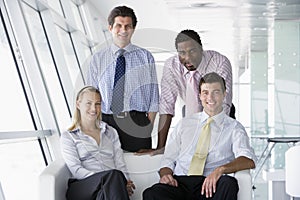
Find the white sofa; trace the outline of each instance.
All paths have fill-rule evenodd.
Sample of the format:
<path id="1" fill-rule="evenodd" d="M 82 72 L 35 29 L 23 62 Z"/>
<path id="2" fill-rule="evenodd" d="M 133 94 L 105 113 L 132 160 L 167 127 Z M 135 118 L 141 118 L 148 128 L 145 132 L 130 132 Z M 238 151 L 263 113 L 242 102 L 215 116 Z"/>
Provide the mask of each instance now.
<path id="1" fill-rule="evenodd" d="M 286 193 L 292 197 L 291 199 L 300 199 L 299 183 L 300 175 L 299 169 L 300 167 L 300 156 L 299 158 L 300 152 L 300 144 L 296 144 L 298 145 L 291 147 L 286 151 L 285 156 L 285 183 Z"/>
<path id="2" fill-rule="evenodd" d="M 133 196 L 132 195 L 131 200 L 142 200 L 142 192 L 148 187 L 158 182 L 159 178 L 158 171 L 162 155 L 153 156 L 145 155 L 141 156 L 137 156 L 132 153 L 125 153 L 125 162 L 126 162 L 130 177 L 136 185 L 136 189 Z M 62 159 L 58 159 L 53 162 L 49 164 L 39 176 L 39 199 L 44 200 L 65 200 L 65 194 L 67 187 L 67 182 L 71 175 L 67 167 Z M 250 171 L 249 170 L 245 170 L 236 173 L 235 176 L 237 179 L 239 184 L 239 188 L 238 199 L 251 200 L 252 192 L 252 187 Z"/>

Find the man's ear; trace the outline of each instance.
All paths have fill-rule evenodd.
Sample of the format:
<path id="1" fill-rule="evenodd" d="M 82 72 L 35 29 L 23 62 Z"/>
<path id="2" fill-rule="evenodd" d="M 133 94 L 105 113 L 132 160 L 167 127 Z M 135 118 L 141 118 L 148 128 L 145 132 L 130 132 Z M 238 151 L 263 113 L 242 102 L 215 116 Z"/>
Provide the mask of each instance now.
<path id="1" fill-rule="evenodd" d="M 112 29 L 112 25 L 109 25 L 108 28 L 108 29 L 111 33 Z"/>

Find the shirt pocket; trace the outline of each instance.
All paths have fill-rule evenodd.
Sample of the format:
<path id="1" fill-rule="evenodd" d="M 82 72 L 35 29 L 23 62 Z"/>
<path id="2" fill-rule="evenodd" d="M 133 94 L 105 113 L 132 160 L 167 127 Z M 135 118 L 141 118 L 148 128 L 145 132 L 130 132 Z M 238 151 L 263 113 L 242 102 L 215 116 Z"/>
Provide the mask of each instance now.
<path id="1" fill-rule="evenodd" d="M 113 159 L 113 154 L 112 149 L 107 149 L 101 148 L 100 151 L 101 156 L 104 158 L 109 159 Z"/>
<path id="2" fill-rule="evenodd" d="M 79 158 L 79 159 L 81 162 L 89 159 L 92 157 L 92 154 L 88 151 L 87 150 L 83 143 L 77 143 L 76 145 L 77 151 Z"/>

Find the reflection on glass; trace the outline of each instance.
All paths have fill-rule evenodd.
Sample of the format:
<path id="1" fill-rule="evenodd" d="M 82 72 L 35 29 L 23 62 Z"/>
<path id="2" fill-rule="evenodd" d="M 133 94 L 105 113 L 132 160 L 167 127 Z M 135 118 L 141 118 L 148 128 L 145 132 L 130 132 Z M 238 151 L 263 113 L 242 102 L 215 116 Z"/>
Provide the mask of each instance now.
<path id="1" fill-rule="evenodd" d="M 76 33 L 72 33 L 74 43 L 77 55 L 80 65 L 80 69 L 83 76 L 83 80 L 85 81 L 86 76 L 87 72 L 90 62 L 91 56 L 92 56 L 90 47 L 84 42 L 81 40 L 84 38 L 80 37 L 75 37 Z"/>
<path id="2" fill-rule="evenodd" d="M 40 149 L 37 141 L 22 141 L 18 143 L 7 143 L 3 144 L 3 139 L 0 144 L 0 157 L 1 161 L 0 170 L 0 176 L 2 188 L 4 192 L 5 198 L 8 200 L 24 200 L 22 199 L 38 200 L 37 198 L 38 194 L 37 190 L 38 186 L 38 176 L 42 171 L 45 167 Z"/>
<path id="3" fill-rule="evenodd" d="M 1 93 L 0 104 L 0 108 L 1 112 L 0 119 L 1 122 L 0 131 L 10 131 L 29 130 L 33 130 L 33 125 L 25 98 L 24 92 L 21 86 L 21 84 L 13 58 L 8 42 L 7 37 L 4 31 L 3 23 L 0 23 L 0 59 L 1 63 L 0 72 L 0 89 Z"/>
<path id="4" fill-rule="evenodd" d="M 39 15 L 36 11 L 29 7 L 25 4 L 22 4 L 25 16 L 29 29 L 30 34 L 33 39 L 32 41 L 37 55 L 40 66 L 42 71 L 43 77 L 46 83 L 56 116 L 58 122 L 61 128 L 64 129 L 67 127 L 70 122 L 70 118 L 67 103 L 65 98 L 63 94 L 63 89 L 56 69 L 51 54 L 42 26 Z"/>
<path id="5" fill-rule="evenodd" d="M 62 17 L 63 15 L 63 13 L 61 5 L 60 0 L 47 0 L 48 5 L 54 10 L 60 14 Z"/>
<path id="6" fill-rule="evenodd" d="M 72 2 L 70 0 L 70 4 L 72 12 L 73 13 L 76 24 L 80 31 L 86 34 L 87 34 L 83 25 L 82 19 L 80 13 L 80 12 L 77 5 L 76 5 Z"/>
<path id="7" fill-rule="evenodd" d="M 77 85 L 83 85 L 82 79 L 83 81 L 83 76 L 79 68 L 78 63 L 76 59 L 75 53 L 68 32 L 67 32 L 63 30 L 58 26 L 56 26 L 56 30 L 57 30 L 60 41 L 63 47 L 64 57 L 66 61 L 68 70 L 74 87 L 75 89 Z"/>

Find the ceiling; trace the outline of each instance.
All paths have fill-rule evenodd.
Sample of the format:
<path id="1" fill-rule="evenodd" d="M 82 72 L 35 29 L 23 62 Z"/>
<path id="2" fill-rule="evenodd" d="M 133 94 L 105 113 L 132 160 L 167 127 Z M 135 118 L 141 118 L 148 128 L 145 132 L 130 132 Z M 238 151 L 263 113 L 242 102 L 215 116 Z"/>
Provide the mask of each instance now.
<path id="1" fill-rule="evenodd" d="M 290 20 L 300 22 L 300 0 L 146 0 L 122 0 L 124 1 L 114 0 L 106 1 L 104 6 L 104 1 L 96 0 L 89 0 L 101 11 L 104 16 L 108 15 L 110 10 L 115 6 L 120 5 L 128 5 L 134 9 L 138 18 L 138 25 L 137 29 L 142 28 L 155 28 L 171 30 L 177 32 L 186 29 L 192 29 L 198 32 L 201 38 L 204 49 L 211 49 L 216 50 L 228 56 L 234 65 L 239 69 L 245 62 L 245 56 L 249 50 L 254 51 L 262 51 L 267 52 L 268 44 L 268 39 L 274 27 L 274 20 Z M 156 36 L 153 40 L 160 40 Z M 173 44 L 174 38 L 170 38 Z"/>

